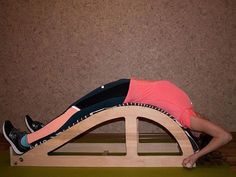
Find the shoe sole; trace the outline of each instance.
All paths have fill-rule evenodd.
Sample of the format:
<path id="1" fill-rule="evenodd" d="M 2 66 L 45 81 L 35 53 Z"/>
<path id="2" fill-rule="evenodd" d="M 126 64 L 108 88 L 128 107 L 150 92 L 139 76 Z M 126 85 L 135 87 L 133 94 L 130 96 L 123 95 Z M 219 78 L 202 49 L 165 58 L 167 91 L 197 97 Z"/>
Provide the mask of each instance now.
<path id="1" fill-rule="evenodd" d="M 26 116 L 25 118 L 25 123 L 28 129 L 31 133 L 35 132 L 32 128 L 31 130 L 30 124 L 29 126 Z"/>
<path id="2" fill-rule="evenodd" d="M 3 128 L 3 134 L 4 136 L 11 145 L 11 146 L 15 152 L 15 153 L 20 155 L 24 153 L 18 150 L 18 149 L 15 145 L 8 137 L 5 132 L 5 123 L 4 121 Z"/>

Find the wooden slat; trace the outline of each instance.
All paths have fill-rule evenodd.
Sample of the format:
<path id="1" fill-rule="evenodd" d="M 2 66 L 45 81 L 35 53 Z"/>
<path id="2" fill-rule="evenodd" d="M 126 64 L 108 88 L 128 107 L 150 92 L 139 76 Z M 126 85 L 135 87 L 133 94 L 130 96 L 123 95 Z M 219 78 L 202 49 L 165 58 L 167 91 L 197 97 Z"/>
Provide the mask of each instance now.
<path id="1" fill-rule="evenodd" d="M 126 153 L 126 144 L 124 143 L 69 143 L 64 146 L 56 150 L 55 152 L 80 152 L 80 153 L 84 152 L 89 153 L 89 152 L 96 153 L 102 152 L 119 153 Z M 178 144 L 176 143 L 139 143 L 138 146 L 138 153 L 175 153 L 179 152 Z"/>

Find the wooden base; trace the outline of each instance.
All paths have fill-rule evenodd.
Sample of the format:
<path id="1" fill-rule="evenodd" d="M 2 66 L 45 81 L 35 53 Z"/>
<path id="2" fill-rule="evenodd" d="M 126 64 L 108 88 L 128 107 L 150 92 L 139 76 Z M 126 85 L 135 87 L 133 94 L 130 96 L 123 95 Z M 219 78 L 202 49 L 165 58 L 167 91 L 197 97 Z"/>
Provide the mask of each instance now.
<path id="1" fill-rule="evenodd" d="M 135 106 L 121 106 L 119 107 L 114 107 L 97 113 L 82 121 L 63 132 L 62 133 L 27 152 L 22 155 L 16 155 L 11 148 L 10 154 L 12 166 L 56 166 L 85 167 L 182 167 L 182 162 L 184 158 L 194 153 L 192 146 L 188 138 L 180 126 L 175 121 L 159 111 L 147 107 Z M 125 122 L 126 141 L 125 146 L 122 146 L 124 151 L 126 152 L 125 155 L 118 156 L 112 155 L 97 156 L 87 155 L 48 155 L 53 151 L 57 149 L 79 135 L 98 125 L 108 121 L 117 119 L 119 118 L 124 118 Z M 138 155 L 138 116 L 156 122 L 168 130 L 176 140 L 178 146 L 171 144 L 176 149 L 180 148 L 182 153 L 180 155 L 142 156 Z M 70 149 L 76 149 L 69 144 L 67 146 L 63 151 L 65 152 Z M 169 145 L 162 144 L 162 149 L 166 149 L 170 148 Z M 150 149 L 156 148 L 153 145 Z M 147 148 L 143 151 L 148 152 Z M 103 151 L 107 151 L 106 147 Z M 113 144 L 113 149 L 115 148 Z"/>

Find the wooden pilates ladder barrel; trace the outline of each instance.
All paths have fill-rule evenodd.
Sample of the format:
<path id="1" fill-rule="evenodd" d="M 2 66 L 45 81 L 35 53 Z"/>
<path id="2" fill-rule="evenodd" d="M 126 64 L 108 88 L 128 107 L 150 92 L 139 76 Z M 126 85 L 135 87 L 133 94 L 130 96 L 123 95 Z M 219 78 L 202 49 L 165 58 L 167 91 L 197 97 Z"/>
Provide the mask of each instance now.
<path id="1" fill-rule="evenodd" d="M 138 106 L 134 105 L 124 105 L 122 106 L 114 107 L 100 111 L 86 119 L 69 128 L 53 138 L 35 147 L 22 155 L 15 154 L 11 148 L 10 152 L 11 166 L 51 166 L 74 167 L 182 167 L 182 163 L 183 159 L 194 153 L 191 143 L 181 127 L 172 119 L 162 111 L 153 109 L 149 107 Z M 107 121 L 114 120 L 121 117 L 125 119 L 126 147 L 126 155 L 122 156 L 97 156 L 85 155 L 81 156 L 73 155 L 49 155 L 49 153 L 67 143 L 72 139 L 94 127 Z M 150 155 L 146 156 L 139 156 L 137 151 L 138 147 L 138 117 L 142 117 L 153 121 L 159 124 L 168 130 L 173 136 L 181 149 L 182 154 L 177 156 L 169 155 L 154 156 Z"/>

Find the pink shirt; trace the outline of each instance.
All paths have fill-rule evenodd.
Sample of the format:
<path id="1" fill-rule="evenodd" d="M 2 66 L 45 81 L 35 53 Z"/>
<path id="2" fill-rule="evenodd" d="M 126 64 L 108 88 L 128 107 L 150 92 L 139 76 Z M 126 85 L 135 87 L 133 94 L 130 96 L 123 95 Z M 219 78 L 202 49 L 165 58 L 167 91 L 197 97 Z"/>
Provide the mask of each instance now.
<path id="1" fill-rule="evenodd" d="M 190 118 L 192 115 L 196 115 L 193 109 L 191 101 L 187 94 L 182 90 L 172 83 L 168 81 L 164 80 L 158 81 L 153 81 L 143 80 L 131 79 L 130 82 L 129 90 L 125 100 L 124 103 L 130 102 L 143 103 L 153 105 L 163 109 L 169 113 L 177 119 L 184 127 L 186 127 L 190 128 Z"/>

